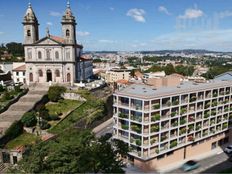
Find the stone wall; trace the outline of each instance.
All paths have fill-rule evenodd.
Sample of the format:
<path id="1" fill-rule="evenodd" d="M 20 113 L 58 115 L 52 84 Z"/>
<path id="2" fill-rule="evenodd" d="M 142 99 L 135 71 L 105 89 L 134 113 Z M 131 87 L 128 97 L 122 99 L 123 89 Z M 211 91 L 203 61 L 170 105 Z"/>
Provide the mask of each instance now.
<path id="1" fill-rule="evenodd" d="M 80 94 L 69 92 L 65 93 L 64 93 L 62 97 L 65 99 L 74 100 L 82 101 L 86 101 L 86 99 L 82 97 L 81 96 Z"/>

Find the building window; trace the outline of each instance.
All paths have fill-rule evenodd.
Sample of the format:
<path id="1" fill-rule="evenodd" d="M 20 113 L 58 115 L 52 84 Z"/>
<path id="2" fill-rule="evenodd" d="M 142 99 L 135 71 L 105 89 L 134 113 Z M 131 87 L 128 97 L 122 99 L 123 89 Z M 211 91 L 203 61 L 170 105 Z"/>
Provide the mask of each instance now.
<path id="1" fill-rule="evenodd" d="M 32 59 L 32 50 L 33 49 L 29 48 L 27 50 L 28 55 L 28 59 Z"/>
<path id="2" fill-rule="evenodd" d="M 44 71 L 40 70 L 38 71 L 39 77 L 43 77 L 43 72 Z"/>
<path id="3" fill-rule="evenodd" d="M 55 58 L 58 59 L 59 59 L 59 52 L 57 50 L 55 53 Z"/>
<path id="4" fill-rule="evenodd" d="M 50 50 L 48 49 L 47 48 L 46 53 L 47 59 L 50 60 L 51 59 Z"/>
<path id="5" fill-rule="evenodd" d="M 70 59 L 70 49 L 66 49 L 66 59 Z"/>
<path id="6" fill-rule="evenodd" d="M 19 76 L 19 72 L 16 72 L 16 75 Z"/>
<path id="7" fill-rule="evenodd" d="M 217 142 L 213 142 L 215 143 L 212 143 L 211 148 L 212 150 L 216 148 L 217 146 Z"/>
<path id="8" fill-rule="evenodd" d="M 66 32 L 66 37 L 70 37 L 70 30 L 67 29 Z"/>
<path id="9" fill-rule="evenodd" d="M 27 30 L 27 36 L 30 37 L 31 35 L 31 30 Z"/>
<path id="10" fill-rule="evenodd" d="M 25 76 L 25 72 L 23 72 L 23 76 Z"/>
<path id="11" fill-rule="evenodd" d="M 19 82 L 19 78 L 17 78 L 17 82 Z"/>
<path id="12" fill-rule="evenodd" d="M 57 70 L 55 71 L 56 77 L 60 77 L 60 72 L 61 71 Z"/>
<path id="13" fill-rule="evenodd" d="M 42 54 L 40 50 L 38 53 L 38 59 L 42 59 Z"/>

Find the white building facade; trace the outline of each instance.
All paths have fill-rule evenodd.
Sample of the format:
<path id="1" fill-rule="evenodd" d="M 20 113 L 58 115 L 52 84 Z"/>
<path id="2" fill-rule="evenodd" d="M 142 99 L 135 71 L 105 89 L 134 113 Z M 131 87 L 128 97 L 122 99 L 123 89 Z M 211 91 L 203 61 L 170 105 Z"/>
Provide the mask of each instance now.
<path id="1" fill-rule="evenodd" d="M 63 83 L 72 84 L 78 81 L 87 79 L 92 76 L 92 69 L 88 70 L 88 74 L 83 74 L 80 72 L 86 72 L 80 68 L 85 67 L 80 65 L 83 46 L 76 43 L 76 22 L 75 18 L 72 13 L 69 2 L 64 15 L 62 18 L 62 37 L 50 35 L 48 28 L 46 37 L 39 39 L 39 24 L 35 14 L 30 3 L 23 21 L 24 29 L 24 48 L 25 52 L 26 72 L 26 80 L 28 85 L 35 83 L 45 83 L 49 82 L 56 83 Z M 89 62 L 92 64 L 92 61 Z"/>

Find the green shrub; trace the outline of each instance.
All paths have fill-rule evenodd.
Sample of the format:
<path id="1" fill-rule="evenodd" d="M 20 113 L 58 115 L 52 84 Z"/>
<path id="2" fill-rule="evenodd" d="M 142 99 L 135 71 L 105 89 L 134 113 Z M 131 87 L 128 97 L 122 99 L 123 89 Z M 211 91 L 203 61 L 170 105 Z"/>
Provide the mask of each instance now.
<path id="1" fill-rule="evenodd" d="M 66 88 L 62 86 L 51 86 L 49 89 L 48 93 L 48 97 L 50 101 L 54 102 L 58 102 L 61 98 L 62 94 L 66 91 Z"/>
<path id="2" fill-rule="evenodd" d="M 34 112 L 28 112 L 24 114 L 21 120 L 25 127 L 31 127 L 35 126 L 37 122 L 36 113 Z"/>
<path id="3" fill-rule="evenodd" d="M 60 119 L 58 115 L 50 115 L 49 117 L 49 121 L 52 121 L 50 120 L 56 121 Z"/>
<path id="4" fill-rule="evenodd" d="M 13 96 L 7 91 L 5 91 L 3 95 L 2 100 L 5 101 L 13 99 Z"/>
<path id="5" fill-rule="evenodd" d="M 11 140 L 17 137 L 23 133 L 23 123 L 20 121 L 15 121 L 6 131 L 4 136 L 1 140 L 0 143 L 1 147 L 3 144 L 3 146 Z"/>
<path id="6" fill-rule="evenodd" d="M 39 111 L 39 117 L 44 119 L 45 120 L 50 121 L 50 119 L 49 110 L 45 108 L 47 107 L 43 106 L 42 106 Z"/>
<path id="7" fill-rule="evenodd" d="M 46 120 L 42 120 L 41 122 L 40 120 L 40 128 L 43 130 L 49 129 L 51 126 Z"/>
<path id="8" fill-rule="evenodd" d="M 0 92 L 4 92 L 5 90 L 5 89 L 1 84 L 0 86 Z"/>
<path id="9" fill-rule="evenodd" d="M 18 85 L 14 87 L 15 91 L 17 92 L 21 92 L 22 90 L 19 85 Z"/>

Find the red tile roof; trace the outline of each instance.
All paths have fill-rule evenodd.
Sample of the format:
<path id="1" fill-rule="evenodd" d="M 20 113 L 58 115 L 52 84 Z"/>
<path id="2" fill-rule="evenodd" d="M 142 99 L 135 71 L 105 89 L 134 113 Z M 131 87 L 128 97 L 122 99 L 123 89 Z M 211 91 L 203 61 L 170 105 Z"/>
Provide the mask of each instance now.
<path id="1" fill-rule="evenodd" d="M 125 84 L 129 84 L 129 81 L 124 79 L 120 79 L 122 80 L 119 80 L 115 83 Z"/>
<path id="2" fill-rule="evenodd" d="M 50 35 L 50 38 L 58 42 L 63 43 L 65 42 L 65 39 L 57 36 Z"/>
<path id="3" fill-rule="evenodd" d="M 83 61 L 91 61 L 93 59 L 87 58 L 82 56 L 82 57 L 79 58 Z"/>
<path id="4" fill-rule="evenodd" d="M 12 70 L 14 71 L 26 71 L 26 65 L 23 65 L 18 67 L 14 69 Z"/>

